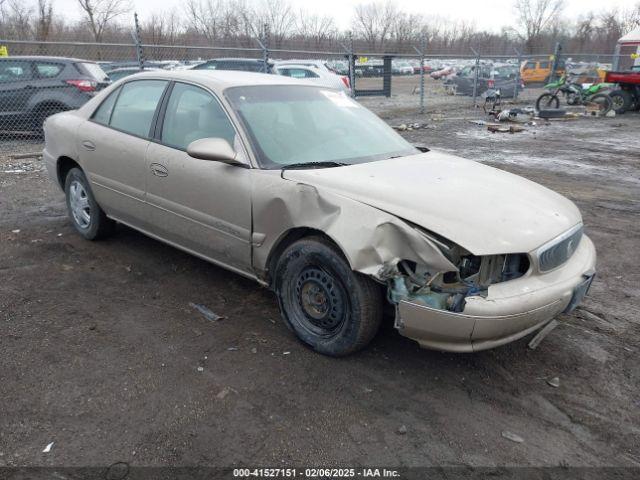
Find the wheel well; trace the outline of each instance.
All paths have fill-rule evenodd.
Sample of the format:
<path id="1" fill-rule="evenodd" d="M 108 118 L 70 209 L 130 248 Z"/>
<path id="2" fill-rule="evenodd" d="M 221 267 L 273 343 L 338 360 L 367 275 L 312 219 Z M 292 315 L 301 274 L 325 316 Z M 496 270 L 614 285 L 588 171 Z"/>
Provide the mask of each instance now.
<path id="1" fill-rule="evenodd" d="M 66 177 L 69 171 L 73 168 L 81 168 L 78 163 L 69 157 L 63 156 L 58 159 L 57 164 L 57 175 L 60 186 L 64 189 Z"/>
<path id="2" fill-rule="evenodd" d="M 331 244 L 334 249 L 347 260 L 346 255 L 335 241 L 325 233 L 317 229 L 306 227 L 298 227 L 289 230 L 280 238 L 270 252 L 266 265 L 266 280 L 272 288 L 274 279 L 273 275 L 278 261 L 283 252 L 292 244 L 301 239 L 309 237 L 321 237 Z"/>
<path id="3" fill-rule="evenodd" d="M 47 100 L 39 103 L 34 106 L 32 110 L 35 113 L 45 111 L 48 109 L 58 109 L 69 110 L 69 107 L 63 103 L 56 101 L 51 100 Z"/>

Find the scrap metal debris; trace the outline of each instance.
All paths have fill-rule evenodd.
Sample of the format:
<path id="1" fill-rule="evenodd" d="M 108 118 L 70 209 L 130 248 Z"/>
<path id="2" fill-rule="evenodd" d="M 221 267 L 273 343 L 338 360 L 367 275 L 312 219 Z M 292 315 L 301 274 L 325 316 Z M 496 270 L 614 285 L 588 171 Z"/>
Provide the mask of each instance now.
<path id="1" fill-rule="evenodd" d="M 54 444 L 54 442 L 50 442 L 43 450 L 42 453 L 49 453 L 51 450 Z"/>
<path id="2" fill-rule="evenodd" d="M 502 436 L 507 439 L 516 443 L 523 443 L 524 439 L 518 435 L 514 433 L 507 431 L 502 431 Z"/>
<path id="3" fill-rule="evenodd" d="M 535 113 L 534 109 L 530 107 L 524 108 L 515 108 L 502 110 L 496 115 L 496 119 L 500 122 L 507 122 L 526 123 L 530 122 L 533 118 Z"/>
<path id="4" fill-rule="evenodd" d="M 547 380 L 547 384 L 555 388 L 558 388 L 560 385 L 560 381 L 559 377 L 554 377 L 552 378 Z"/>
<path id="5" fill-rule="evenodd" d="M 218 315 L 202 304 L 197 304 L 192 302 L 188 305 L 195 309 L 203 315 L 207 320 L 214 321 L 219 321 L 226 318 L 226 317 Z"/>
<path id="6" fill-rule="evenodd" d="M 512 133 L 510 134 L 521 132 L 526 130 L 518 125 L 512 125 L 506 126 L 494 124 L 488 124 L 487 127 L 488 131 L 495 133 Z"/>
<path id="7" fill-rule="evenodd" d="M 541 329 L 535 337 L 529 342 L 528 347 L 533 350 L 537 348 L 541 341 L 559 324 L 557 320 L 553 319 L 552 321 L 548 323 L 545 327 Z"/>

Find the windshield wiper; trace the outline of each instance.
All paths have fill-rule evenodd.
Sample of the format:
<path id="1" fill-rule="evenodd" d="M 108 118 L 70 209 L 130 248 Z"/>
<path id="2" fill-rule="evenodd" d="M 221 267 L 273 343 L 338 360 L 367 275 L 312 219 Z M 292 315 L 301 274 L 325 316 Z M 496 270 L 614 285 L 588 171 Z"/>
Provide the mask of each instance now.
<path id="1" fill-rule="evenodd" d="M 303 162 L 290 164 L 282 166 L 281 170 L 284 172 L 284 170 L 291 169 L 319 168 L 325 168 L 346 166 L 351 164 L 337 162 L 333 161 L 317 161 L 313 162 Z"/>

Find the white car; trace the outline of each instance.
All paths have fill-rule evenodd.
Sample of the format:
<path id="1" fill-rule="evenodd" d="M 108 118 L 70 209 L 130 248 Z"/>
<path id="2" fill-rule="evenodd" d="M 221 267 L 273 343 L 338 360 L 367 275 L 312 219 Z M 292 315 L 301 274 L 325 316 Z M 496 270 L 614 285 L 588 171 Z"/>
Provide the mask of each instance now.
<path id="1" fill-rule="evenodd" d="M 273 68 L 273 73 L 297 79 L 309 81 L 320 86 L 328 87 L 346 92 L 350 92 L 350 83 L 348 77 L 338 75 L 332 72 L 326 67 L 322 68 L 315 64 L 295 64 L 287 62 L 278 62 Z"/>

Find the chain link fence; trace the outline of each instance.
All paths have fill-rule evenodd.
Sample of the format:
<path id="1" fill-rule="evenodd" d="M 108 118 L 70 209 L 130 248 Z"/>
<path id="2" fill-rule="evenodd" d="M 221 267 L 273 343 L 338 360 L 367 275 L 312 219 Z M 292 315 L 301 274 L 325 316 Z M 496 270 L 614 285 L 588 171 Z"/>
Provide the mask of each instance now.
<path id="1" fill-rule="evenodd" d="M 0 40 L 9 56 L 0 57 L 0 132 L 0 141 L 7 141 L 7 134 L 40 136 L 43 122 L 47 116 L 60 111 L 78 108 L 99 91 L 113 82 L 139 71 L 156 69 L 183 70 L 192 68 L 233 69 L 283 74 L 318 81 L 318 77 L 333 75 L 335 88 L 342 88 L 366 104 L 385 102 L 390 108 L 411 109 L 423 114 L 426 110 L 445 110 L 451 105 L 480 106 L 487 91 L 499 90 L 502 98 L 531 102 L 540 92 L 540 88 L 554 76 L 569 72 L 577 76 L 581 83 L 602 81 L 605 72 L 618 62 L 615 55 L 565 54 L 526 56 L 515 50 L 512 56 L 483 54 L 470 48 L 469 55 L 456 55 L 430 52 L 424 41 L 410 48 L 414 53 L 398 54 L 355 52 L 352 42 L 333 51 L 322 51 L 270 48 L 267 38 L 247 39 L 245 46 L 154 45 L 140 43 L 134 32 L 132 43 L 42 42 L 33 41 Z M 556 74 L 552 73 L 554 62 L 558 68 Z"/>

